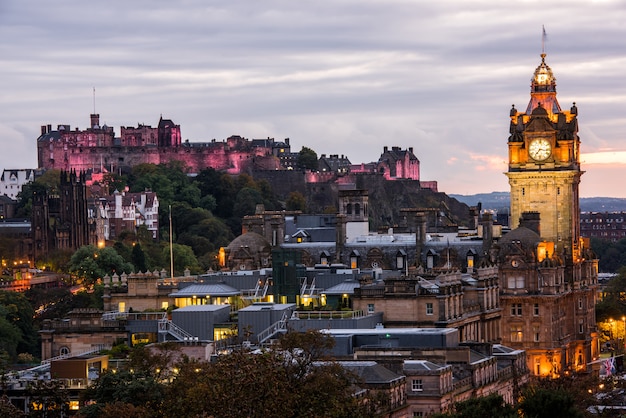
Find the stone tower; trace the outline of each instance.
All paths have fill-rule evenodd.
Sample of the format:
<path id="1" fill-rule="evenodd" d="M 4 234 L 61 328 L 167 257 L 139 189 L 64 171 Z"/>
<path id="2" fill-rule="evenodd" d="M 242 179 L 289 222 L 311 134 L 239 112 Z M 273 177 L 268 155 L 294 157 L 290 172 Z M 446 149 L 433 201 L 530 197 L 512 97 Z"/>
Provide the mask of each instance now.
<path id="1" fill-rule="evenodd" d="M 595 295 L 597 284 L 597 262 L 586 241 L 580 238 L 579 185 L 582 174 L 579 157 L 580 141 L 578 135 L 577 110 L 574 104 L 569 111 L 562 111 L 556 97 L 556 80 L 542 53 L 540 65 L 536 68 L 531 81 L 531 98 L 525 112 L 519 112 L 513 107 L 510 112 L 510 135 L 508 141 L 509 162 L 507 175 L 510 185 L 512 230 L 498 241 L 498 271 L 502 312 L 502 336 L 504 345 L 526 350 L 528 368 L 535 376 L 556 377 L 567 371 L 587 371 L 599 356 L 595 320 Z"/>
<path id="2" fill-rule="evenodd" d="M 555 243 L 557 253 L 565 258 L 567 264 L 571 264 L 572 260 L 580 258 L 579 205 L 579 183 L 582 174 L 579 157 L 580 140 L 578 136 L 577 109 L 574 103 L 569 111 L 562 111 L 556 97 L 556 80 L 550 68 L 545 61 L 546 54 L 542 54 L 540 64 L 536 69 L 531 80 L 531 98 L 525 112 L 519 112 L 513 107 L 510 113 L 510 136 L 508 141 L 509 161 L 507 175 L 509 179 L 511 200 L 511 228 L 517 227 L 523 212 L 539 211 L 541 226 L 541 237 Z"/>

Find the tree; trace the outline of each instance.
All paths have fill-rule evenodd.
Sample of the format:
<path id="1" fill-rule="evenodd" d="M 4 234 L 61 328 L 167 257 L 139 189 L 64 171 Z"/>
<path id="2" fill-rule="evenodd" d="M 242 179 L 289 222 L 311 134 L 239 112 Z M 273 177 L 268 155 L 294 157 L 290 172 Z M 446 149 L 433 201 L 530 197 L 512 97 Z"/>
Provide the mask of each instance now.
<path id="1" fill-rule="evenodd" d="M 164 404 L 165 416 L 217 416 L 226 418 L 243 417 L 289 417 L 304 416 L 327 417 L 369 417 L 373 415 L 364 403 L 354 397 L 354 384 L 358 383 L 355 376 L 323 355 L 334 342 L 332 338 L 315 331 L 304 333 L 287 333 L 278 345 L 268 350 L 255 354 L 245 350 L 237 350 L 229 354 L 220 356 L 215 363 L 195 362 L 181 362 L 178 376 L 168 388 L 167 398 Z"/>
<path id="2" fill-rule="evenodd" d="M 318 171 L 318 158 L 317 153 L 313 150 L 307 147 L 303 146 L 301 150 L 298 154 L 297 160 L 297 164 L 298 168 L 303 169 L 308 169 L 312 171 Z"/>
<path id="3" fill-rule="evenodd" d="M 30 383 L 27 392 L 29 396 L 29 417 L 56 418 L 63 418 L 69 416 L 69 392 L 59 380 L 37 380 Z"/>
<path id="4" fill-rule="evenodd" d="M 299 211 L 304 212 L 306 208 L 306 199 L 302 193 L 296 191 L 294 192 L 290 192 L 287 198 L 286 203 L 286 209 L 289 211 Z"/>
<path id="5" fill-rule="evenodd" d="M 23 412 L 11 403 L 9 399 L 5 394 L 0 397 L 0 416 L 4 417 L 19 418 L 27 416 Z"/>
<path id="6" fill-rule="evenodd" d="M 551 389 L 540 387 L 530 386 L 525 392 L 519 407 L 525 417 L 542 418 L 582 418 L 586 415 L 582 411 L 576 407 L 575 400 L 571 393 L 562 388 Z"/>
<path id="7" fill-rule="evenodd" d="M 471 398 L 465 401 L 456 403 L 452 412 L 436 414 L 432 418 L 483 418 L 488 417 L 511 418 L 518 418 L 517 410 L 511 405 L 505 403 L 503 397 L 498 394 L 492 394 L 487 396 L 481 397 Z"/>
<path id="8" fill-rule="evenodd" d="M 88 245 L 80 248 L 74 253 L 70 260 L 68 270 L 87 286 L 91 286 L 106 275 L 129 273 L 133 272 L 133 267 L 131 263 L 126 262 L 123 257 L 119 255 L 115 249 L 111 247 L 107 247 L 100 249 L 92 245 Z"/>
<path id="9" fill-rule="evenodd" d="M 14 348 L 16 351 L 15 355 L 22 352 L 35 353 L 38 347 L 37 340 L 37 333 L 33 325 L 34 309 L 24 294 L 16 292 L 0 291 L 0 326 L 3 332 L 0 335 L 0 344 L 5 345 L 4 349 L 10 349 Z M 19 336 L 16 340 L 14 330 L 19 330 Z M 6 331 L 7 343 L 1 342 L 5 336 Z M 9 353 L 13 356 L 13 353 Z"/>
<path id="10" fill-rule="evenodd" d="M 165 389 L 164 385 L 152 376 L 139 371 L 129 370 L 112 371 L 106 370 L 98 377 L 94 383 L 81 394 L 81 398 L 89 404 L 81 410 L 81 416 L 88 418 L 98 418 L 104 416 L 115 416 L 110 414 L 114 411 L 127 411 L 139 408 L 138 412 L 144 413 L 151 410 L 156 411 L 160 410 Z M 133 415 L 117 415 L 121 416 L 135 416 Z"/>
<path id="11" fill-rule="evenodd" d="M 146 257 L 139 242 L 138 242 L 132 247 L 131 260 L 136 272 L 144 272 L 147 270 Z"/>
<path id="12" fill-rule="evenodd" d="M 188 268 L 192 274 L 202 273 L 202 271 L 192 248 L 186 245 L 182 245 L 174 243 L 172 246 L 172 250 L 174 262 L 174 275 L 181 275 Z M 162 251 L 164 260 L 170 267 L 170 251 L 169 247 L 164 247 Z"/>

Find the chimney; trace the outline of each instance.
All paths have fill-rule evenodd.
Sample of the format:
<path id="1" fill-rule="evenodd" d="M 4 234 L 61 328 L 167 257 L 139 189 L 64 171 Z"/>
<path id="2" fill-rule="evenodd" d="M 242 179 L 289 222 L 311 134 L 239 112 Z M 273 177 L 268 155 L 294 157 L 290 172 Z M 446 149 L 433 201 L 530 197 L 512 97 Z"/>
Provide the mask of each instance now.
<path id="1" fill-rule="evenodd" d="M 424 244 L 426 240 L 426 226 L 427 220 L 424 212 L 416 212 L 415 215 L 415 223 L 416 245 L 416 266 L 420 266 L 422 258 L 421 259 L 421 254 Z"/>
<path id="2" fill-rule="evenodd" d="M 388 152 L 388 146 L 384 146 L 384 152 L 383 150 L 384 153 Z"/>
<path id="3" fill-rule="evenodd" d="M 46 125 L 42 125 L 41 128 L 41 135 L 45 135 L 47 133 L 47 129 Z"/>
<path id="4" fill-rule="evenodd" d="M 482 216 L 480 222 L 482 226 L 482 230 L 483 246 L 482 245 L 483 254 L 488 254 L 491 247 L 493 243 L 493 216 L 490 212 L 485 212 Z"/>
<path id="5" fill-rule="evenodd" d="M 285 138 L 285 139 L 284 141 L 286 145 L 290 145 L 290 138 Z"/>
<path id="6" fill-rule="evenodd" d="M 343 260 L 343 251 L 345 243 L 346 237 L 346 216 L 342 214 L 337 214 L 336 217 L 337 222 L 336 223 L 336 263 L 341 264 Z"/>
<path id="7" fill-rule="evenodd" d="M 413 147 L 409 147 L 409 152 L 412 153 L 413 153 Z"/>
<path id="8" fill-rule="evenodd" d="M 523 212 L 520 221 L 519 226 L 528 228 L 536 233 L 541 236 L 540 229 L 540 213 L 535 211 L 531 211 L 527 212 Z"/>

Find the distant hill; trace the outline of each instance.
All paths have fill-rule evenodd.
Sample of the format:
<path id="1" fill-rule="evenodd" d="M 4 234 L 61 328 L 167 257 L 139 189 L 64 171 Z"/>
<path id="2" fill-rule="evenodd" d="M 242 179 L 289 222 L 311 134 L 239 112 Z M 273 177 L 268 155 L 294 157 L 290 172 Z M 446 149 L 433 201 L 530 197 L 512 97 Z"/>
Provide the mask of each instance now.
<path id="1" fill-rule="evenodd" d="M 508 192 L 492 192 L 490 193 L 483 193 L 471 195 L 466 195 L 450 194 L 449 196 L 458 200 L 459 202 L 467 204 L 469 206 L 475 206 L 480 202 L 483 209 L 490 209 L 499 211 L 506 210 L 510 207 L 510 198 Z M 617 212 L 626 211 L 626 198 L 599 197 L 591 198 L 580 198 L 580 207 L 582 212 Z"/>

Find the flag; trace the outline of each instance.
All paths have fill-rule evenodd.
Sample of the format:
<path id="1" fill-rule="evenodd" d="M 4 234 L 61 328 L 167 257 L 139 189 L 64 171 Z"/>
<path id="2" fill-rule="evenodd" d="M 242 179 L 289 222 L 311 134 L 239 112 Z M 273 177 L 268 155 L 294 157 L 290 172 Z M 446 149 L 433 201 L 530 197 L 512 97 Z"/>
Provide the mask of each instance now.
<path id="1" fill-rule="evenodd" d="M 615 372 L 614 357 L 609 357 L 611 358 L 607 358 L 604 362 L 604 364 L 606 376 L 610 376 Z"/>

